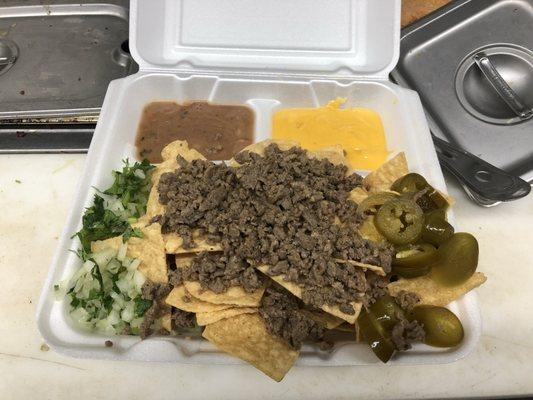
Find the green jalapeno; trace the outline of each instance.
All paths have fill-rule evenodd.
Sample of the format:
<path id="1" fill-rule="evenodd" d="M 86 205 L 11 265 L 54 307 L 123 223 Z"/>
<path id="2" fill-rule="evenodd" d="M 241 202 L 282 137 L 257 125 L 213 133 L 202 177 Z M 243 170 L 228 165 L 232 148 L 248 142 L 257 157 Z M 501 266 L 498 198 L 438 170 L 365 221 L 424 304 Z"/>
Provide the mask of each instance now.
<path id="1" fill-rule="evenodd" d="M 411 246 L 413 247 L 406 249 L 400 248 L 392 260 L 392 265 L 397 267 L 412 268 L 430 266 L 435 262 L 437 258 L 436 249 L 432 244 L 422 243 Z"/>
<path id="2" fill-rule="evenodd" d="M 421 207 L 424 212 L 428 212 L 440 209 L 446 210 L 449 205 L 445 197 L 431 186 L 424 177 L 416 173 L 409 173 L 394 182 L 391 187 L 392 190 L 408 196 L 410 198 L 418 195 L 416 202 Z M 419 193 L 425 191 L 423 194 L 419 195 Z"/>
<path id="3" fill-rule="evenodd" d="M 421 243 L 406 249 L 400 248 L 396 254 L 392 261 L 392 273 L 403 277 L 409 279 L 425 275 L 429 273 L 432 265 L 436 260 L 437 256 L 435 247 L 429 244 Z"/>
<path id="4" fill-rule="evenodd" d="M 431 244 L 438 246 L 450 238 L 454 234 L 454 230 L 453 226 L 446 221 L 445 215 L 445 211 L 441 209 L 430 212 L 425 215 L 425 221 L 424 226 L 422 232 L 422 240 Z"/>
<path id="5" fill-rule="evenodd" d="M 454 347 L 460 344 L 464 337 L 464 330 L 460 320 L 453 312 L 443 307 L 424 305 L 414 307 L 414 309 L 408 314 L 408 319 L 417 321 L 422 324 L 425 332 L 425 336 L 424 343 L 436 347 Z"/>
<path id="6" fill-rule="evenodd" d="M 360 314 L 357 321 L 361 334 L 370 346 L 375 355 L 384 363 L 388 362 L 395 352 L 395 347 L 390 337 L 387 336 L 384 329 L 374 316 L 364 309 L 363 309 Z"/>
<path id="7" fill-rule="evenodd" d="M 399 193 L 414 193 L 425 189 L 430 186 L 424 177 L 416 173 L 410 173 L 402 177 L 397 180 L 392 184 L 391 189 Z"/>
<path id="8" fill-rule="evenodd" d="M 357 208 L 357 212 L 362 213 L 367 212 L 371 213 L 375 213 L 383 204 L 399 196 L 397 193 L 391 192 L 381 192 L 371 195 L 365 199 L 359 204 Z"/>
<path id="9" fill-rule="evenodd" d="M 400 198 L 389 201 L 381 206 L 376 215 L 375 222 L 377 228 L 385 237 L 389 241 L 394 244 L 401 245 L 415 243 L 421 236 L 424 219 L 424 214 L 420 207 L 413 201 L 407 199 Z"/>
<path id="10" fill-rule="evenodd" d="M 437 261 L 432 267 L 432 276 L 434 280 L 444 285 L 451 286 L 458 285 L 469 279 L 475 272 L 478 263 L 479 247 L 477 240 L 471 234 L 465 233 L 456 233 L 442 244 L 437 251 Z"/>
<path id="11" fill-rule="evenodd" d="M 403 315 L 403 310 L 397 304 L 393 297 L 388 295 L 380 298 L 367 311 L 363 309 L 358 319 L 358 326 L 363 336 L 379 359 L 386 363 L 392 356 L 396 349 L 391 339 L 391 333 L 394 326 L 399 321 L 399 317 Z"/>

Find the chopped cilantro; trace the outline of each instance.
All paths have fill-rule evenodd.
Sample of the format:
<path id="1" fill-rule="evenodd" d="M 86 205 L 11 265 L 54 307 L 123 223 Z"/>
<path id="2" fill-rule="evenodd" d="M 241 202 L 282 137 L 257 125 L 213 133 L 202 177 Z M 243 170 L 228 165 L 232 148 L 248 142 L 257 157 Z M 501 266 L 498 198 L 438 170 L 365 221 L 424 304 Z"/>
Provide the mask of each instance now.
<path id="1" fill-rule="evenodd" d="M 154 167 L 145 159 L 140 163 L 136 163 L 131 167 L 127 159 L 124 162 L 124 166 L 122 171 L 113 171 L 114 181 L 111 187 L 104 191 L 105 194 L 117 196 L 121 201 L 124 208 L 128 209 L 129 204 L 135 204 L 131 217 L 139 218 L 143 212 L 144 213 L 150 189 L 148 173 Z"/>
<path id="2" fill-rule="evenodd" d="M 117 236 L 122 235 L 125 243 L 131 237 L 143 237 L 140 229 L 131 227 L 130 223 L 145 213 L 150 189 L 150 178 L 148 173 L 153 167 L 146 159 L 142 163 L 137 162 L 132 165 L 125 159 L 123 171 L 113 171 L 114 181 L 111 187 L 102 193 L 120 200 L 125 210 L 120 216 L 106 207 L 104 198 L 99 194 L 95 194 L 93 206 L 87 208 L 82 218 L 82 229 L 74 235 L 80 239 L 82 247 L 80 255 L 82 259 L 86 260 L 91 250 L 90 246 L 93 241 L 106 239 Z"/>
<path id="3" fill-rule="evenodd" d="M 150 300 L 142 299 L 142 297 L 141 296 L 137 296 L 134 300 L 135 305 L 134 309 L 135 317 L 139 317 L 143 316 L 146 311 L 152 306 L 152 301 Z"/>

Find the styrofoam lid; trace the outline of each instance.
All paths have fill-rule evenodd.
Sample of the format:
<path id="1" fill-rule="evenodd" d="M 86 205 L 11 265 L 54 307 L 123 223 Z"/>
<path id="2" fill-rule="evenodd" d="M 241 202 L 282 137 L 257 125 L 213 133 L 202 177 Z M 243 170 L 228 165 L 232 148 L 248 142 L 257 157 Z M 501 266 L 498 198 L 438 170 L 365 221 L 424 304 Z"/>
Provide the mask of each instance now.
<path id="1" fill-rule="evenodd" d="M 311 75 L 370 77 L 386 77 L 396 64 L 399 52 L 400 14 L 400 0 L 131 0 L 130 47 L 133 57 L 142 70 L 172 70 L 186 72 L 201 71 Z"/>

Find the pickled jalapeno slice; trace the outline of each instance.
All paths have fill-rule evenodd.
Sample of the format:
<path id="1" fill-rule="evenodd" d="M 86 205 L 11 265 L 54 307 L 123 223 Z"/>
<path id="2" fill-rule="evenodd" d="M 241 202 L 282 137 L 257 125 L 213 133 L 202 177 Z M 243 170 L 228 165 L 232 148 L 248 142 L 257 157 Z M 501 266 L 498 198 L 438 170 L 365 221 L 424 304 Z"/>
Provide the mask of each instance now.
<path id="1" fill-rule="evenodd" d="M 432 276 L 434 280 L 444 285 L 449 286 L 459 285 L 469 279 L 477 269 L 479 252 L 479 246 L 475 237 L 468 233 L 456 233 L 442 244 L 437 251 L 437 260 L 432 267 Z"/>
<path id="2" fill-rule="evenodd" d="M 421 305 L 414 308 L 408 315 L 408 319 L 417 321 L 422 324 L 425 332 L 425 338 L 423 342 L 431 346 L 447 348 L 456 346 L 460 344 L 464 337 L 464 330 L 461 322 L 455 314 L 446 308 L 437 306 Z"/>
<path id="3" fill-rule="evenodd" d="M 410 173 L 395 181 L 392 185 L 391 189 L 412 198 L 416 198 L 416 203 L 421 207 L 424 212 L 428 212 L 441 209 L 446 210 L 449 205 L 445 197 L 431 186 L 424 177 L 416 173 Z"/>
<path id="4" fill-rule="evenodd" d="M 357 210 L 358 213 L 366 213 L 364 212 L 374 213 L 384 204 L 389 201 L 398 197 L 399 195 L 393 192 L 381 192 L 371 195 L 365 199 L 358 205 Z"/>
<path id="5" fill-rule="evenodd" d="M 424 220 L 424 215 L 422 210 L 414 201 L 403 198 L 397 198 L 389 201 L 381 206 L 376 215 L 375 221 L 376 227 L 385 237 L 389 242 L 399 245 L 414 243 L 420 238 L 422 231 Z"/>
<path id="6" fill-rule="evenodd" d="M 420 244 L 416 244 L 409 248 L 400 248 L 392 260 L 392 265 L 398 267 L 411 268 L 415 268 L 431 266 L 436 260 L 437 258 L 436 248 L 432 245 L 427 243 L 422 243 Z"/>
<path id="7" fill-rule="evenodd" d="M 446 221 L 446 213 L 443 209 L 430 212 L 425 215 L 425 220 L 422 232 L 422 240 L 435 246 L 439 246 L 447 240 L 454 234 L 454 227 Z"/>

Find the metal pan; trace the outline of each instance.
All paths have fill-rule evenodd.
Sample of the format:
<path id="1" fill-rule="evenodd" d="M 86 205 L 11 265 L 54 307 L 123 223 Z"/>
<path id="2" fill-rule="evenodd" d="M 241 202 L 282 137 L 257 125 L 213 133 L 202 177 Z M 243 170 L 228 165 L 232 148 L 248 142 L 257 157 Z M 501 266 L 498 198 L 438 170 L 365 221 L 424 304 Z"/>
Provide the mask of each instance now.
<path id="1" fill-rule="evenodd" d="M 533 182 L 533 67 L 533 0 L 457 0 L 402 31 L 400 60 L 391 77 L 402 85 L 412 88 L 420 94 L 433 134 L 514 175 L 520 176 L 527 181 Z"/>

